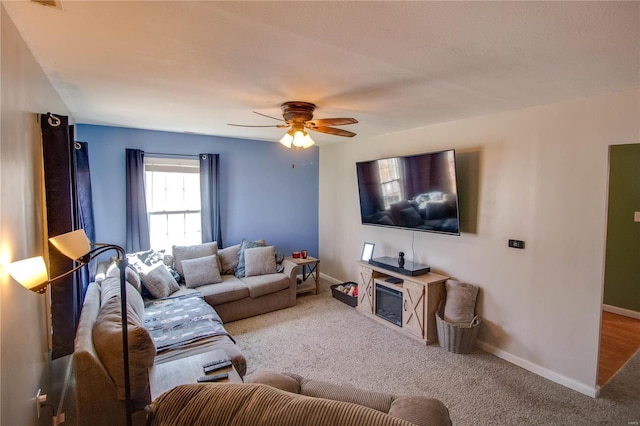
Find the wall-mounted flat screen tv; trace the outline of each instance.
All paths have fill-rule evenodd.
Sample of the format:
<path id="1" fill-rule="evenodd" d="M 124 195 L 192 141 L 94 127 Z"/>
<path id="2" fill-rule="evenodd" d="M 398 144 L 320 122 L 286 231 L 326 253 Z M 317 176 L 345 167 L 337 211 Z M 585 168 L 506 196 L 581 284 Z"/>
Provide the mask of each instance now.
<path id="1" fill-rule="evenodd" d="M 369 225 L 459 235 L 459 216 L 456 171 L 455 150 L 444 151 L 408 156 L 381 159 L 356 163 L 362 224 Z"/>

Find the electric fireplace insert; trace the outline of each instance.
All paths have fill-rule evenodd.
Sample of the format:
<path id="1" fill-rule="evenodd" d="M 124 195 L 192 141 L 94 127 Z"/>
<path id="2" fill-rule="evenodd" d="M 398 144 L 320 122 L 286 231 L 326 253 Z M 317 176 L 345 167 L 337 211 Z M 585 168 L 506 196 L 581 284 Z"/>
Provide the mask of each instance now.
<path id="1" fill-rule="evenodd" d="M 376 282 L 375 287 L 375 315 L 400 327 L 402 327 L 402 291 L 387 287 Z"/>

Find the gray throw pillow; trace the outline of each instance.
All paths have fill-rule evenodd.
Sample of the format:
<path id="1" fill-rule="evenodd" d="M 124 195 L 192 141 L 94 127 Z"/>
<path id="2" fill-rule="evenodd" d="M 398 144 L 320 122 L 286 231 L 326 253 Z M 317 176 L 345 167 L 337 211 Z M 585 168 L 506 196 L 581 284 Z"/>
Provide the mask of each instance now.
<path id="1" fill-rule="evenodd" d="M 263 247 L 266 246 L 266 242 L 263 240 L 253 241 L 243 240 L 240 247 L 238 254 L 238 263 L 235 269 L 234 273 L 237 278 L 241 278 L 245 277 L 245 260 L 244 251 L 249 248 Z"/>
<path id="2" fill-rule="evenodd" d="M 165 265 L 161 262 L 154 265 L 146 269 L 140 274 L 143 284 L 152 296 L 156 298 L 162 298 L 167 297 L 174 292 L 179 290 L 179 286 Z"/>
<path id="3" fill-rule="evenodd" d="M 219 283 L 222 281 L 218 266 L 217 255 L 212 255 L 208 256 L 184 260 L 182 263 L 186 287 L 195 288 L 203 285 Z"/>
<path id="4" fill-rule="evenodd" d="M 244 251 L 245 261 L 245 276 L 248 277 L 252 276 L 276 273 L 276 267 L 275 246 L 268 246 L 266 247 L 249 248 Z"/>
<path id="5" fill-rule="evenodd" d="M 222 275 L 233 275 L 236 266 L 238 262 L 238 255 L 241 244 L 237 244 L 232 246 L 221 249 L 218 250 L 218 257 L 221 265 L 221 269 L 220 271 Z"/>
<path id="6" fill-rule="evenodd" d="M 174 259 L 174 266 L 181 276 L 184 277 L 184 273 L 182 263 L 185 260 L 218 254 L 218 249 L 217 242 L 212 242 L 196 245 L 186 246 L 173 246 L 172 251 Z M 218 263 L 218 269 L 221 270 L 221 265 Z"/>
<path id="7" fill-rule="evenodd" d="M 469 325 L 475 316 L 475 308 L 478 291 L 478 287 L 470 284 L 448 279 L 445 284 L 446 290 L 446 298 L 444 310 L 444 320 L 451 323 L 465 324 Z"/>

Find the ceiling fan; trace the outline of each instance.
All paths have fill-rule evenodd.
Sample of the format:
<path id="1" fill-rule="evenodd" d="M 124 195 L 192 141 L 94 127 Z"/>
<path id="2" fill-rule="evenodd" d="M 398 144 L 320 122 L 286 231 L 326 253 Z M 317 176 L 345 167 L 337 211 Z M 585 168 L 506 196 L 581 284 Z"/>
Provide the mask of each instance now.
<path id="1" fill-rule="evenodd" d="M 256 114 L 284 122 L 284 124 L 270 125 L 252 125 L 228 124 L 232 126 L 247 127 L 262 127 L 291 128 L 279 142 L 290 149 L 293 146 L 297 148 L 307 148 L 315 144 L 305 129 L 338 136 L 353 137 L 356 133 L 330 126 L 354 124 L 359 122 L 353 118 L 337 118 L 313 119 L 313 113 L 316 107 L 316 104 L 299 101 L 291 101 L 281 104 L 281 108 L 283 112 L 283 119 L 273 117 L 254 111 Z"/>

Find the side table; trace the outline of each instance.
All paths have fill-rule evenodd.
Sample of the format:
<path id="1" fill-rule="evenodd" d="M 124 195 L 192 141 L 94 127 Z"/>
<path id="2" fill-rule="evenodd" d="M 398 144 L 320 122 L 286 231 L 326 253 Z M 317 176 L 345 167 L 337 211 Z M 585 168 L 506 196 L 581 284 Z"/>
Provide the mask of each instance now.
<path id="1" fill-rule="evenodd" d="M 229 359 L 224 350 L 216 350 L 163 363 L 152 366 L 149 370 L 149 378 L 151 397 L 152 401 L 163 393 L 180 385 L 197 383 L 198 378 L 206 375 L 203 368 L 203 364 L 221 359 Z M 230 377 L 213 383 L 243 383 L 242 379 L 233 366 L 213 371 L 210 375 L 227 372 Z"/>
<path id="2" fill-rule="evenodd" d="M 302 275 L 302 283 L 298 285 L 297 294 L 315 291 L 315 295 L 319 294 L 319 264 L 320 260 L 310 256 L 306 258 L 300 258 L 286 257 L 286 260 L 290 261 L 301 267 Z M 306 280 L 311 277 L 315 281 L 307 283 Z"/>

